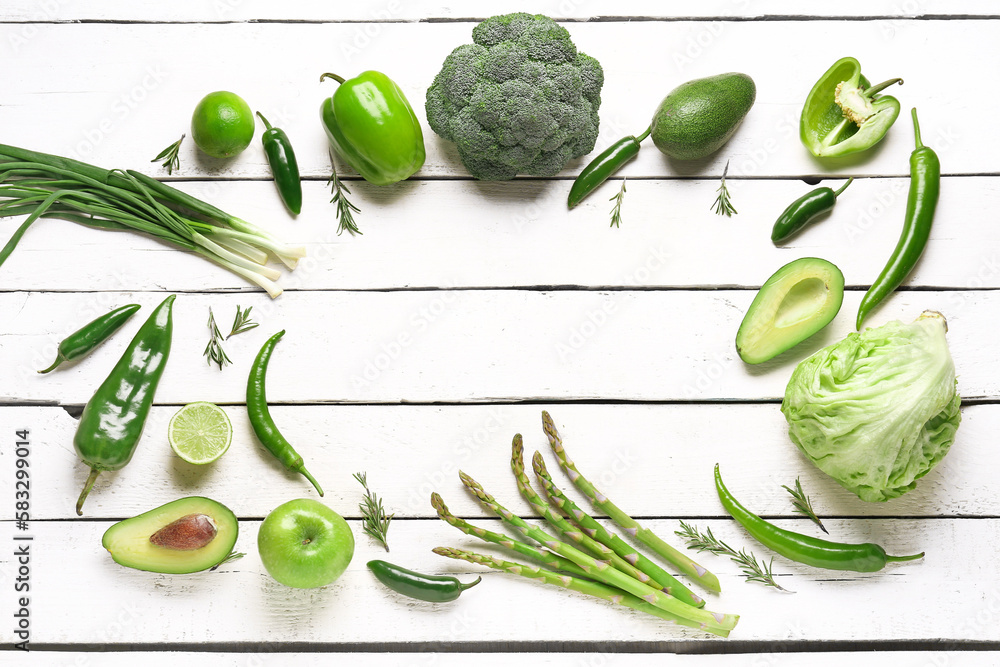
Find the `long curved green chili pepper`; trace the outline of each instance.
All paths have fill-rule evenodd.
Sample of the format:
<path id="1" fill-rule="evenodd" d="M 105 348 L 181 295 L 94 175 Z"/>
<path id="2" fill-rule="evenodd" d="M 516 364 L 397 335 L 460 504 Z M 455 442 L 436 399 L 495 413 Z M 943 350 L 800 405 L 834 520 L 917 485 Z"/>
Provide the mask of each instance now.
<path id="1" fill-rule="evenodd" d="M 568 196 L 568 207 L 572 209 L 625 164 L 638 154 L 641 142 L 648 137 L 651 131 L 651 127 L 638 137 L 632 136 L 625 137 L 613 144 L 591 161 L 581 172 L 575 180 Z"/>
<path id="2" fill-rule="evenodd" d="M 850 178 L 836 191 L 828 187 L 822 187 L 812 190 L 790 204 L 777 219 L 772 229 L 771 238 L 772 242 L 777 244 L 787 239 L 804 227 L 821 214 L 833 208 L 839 195 L 851 184 L 854 178 Z"/>
<path id="3" fill-rule="evenodd" d="M 728 513 L 762 544 L 790 560 L 819 568 L 860 572 L 873 572 L 881 570 L 890 562 L 907 561 L 922 558 L 924 553 L 898 557 L 887 555 L 882 547 L 873 543 L 843 544 L 804 535 L 780 528 L 762 519 L 748 510 L 735 499 L 724 485 L 717 463 L 715 467 L 715 484 L 721 502 Z"/>
<path id="4" fill-rule="evenodd" d="M 862 299 L 857 316 L 856 327 L 859 331 L 866 315 L 899 286 L 905 280 L 920 258 L 928 241 L 940 190 L 940 163 L 935 151 L 922 144 L 916 108 L 912 108 L 916 149 L 910 155 L 910 170 L 911 178 L 903 229 L 897 244 L 884 269 Z"/>
<path id="5" fill-rule="evenodd" d="M 275 185 L 283 202 L 290 212 L 297 215 L 301 212 L 302 190 L 300 175 L 296 157 L 287 134 L 281 129 L 272 127 L 268 120 L 259 112 L 255 112 L 266 127 L 262 135 L 263 147 L 274 178 Z"/>
<path id="6" fill-rule="evenodd" d="M 121 327 L 141 307 L 137 304 L 130 304 L 114 310 L 95 319 L 71 334 L 61 341 L 58 347 L 56 359 L 52 365 L 45 369 L 36 371 L 41 374 L 49 373 L 65 361 L 69 361 L 82 357 L 94 349 L 106 340 Z"/>
<path id="7" fill-rule="evenodd" d="M 482 581 L 481 577 L 468 584 L 462 583 L 454 576 L 426 575 L 415 572 L 381 560 L 372 560 L 367 563 L 367 567 L 371 570 L 377 579 L 392 590 L 412 598 L 430 602 L 446 602 L 456 600 L 463 591 L 476 585 Z"/>
<path id="8" fill-rule="evenodd" d="M 253 430 L 261 444 L 290 471 L 299 473 L 312 483 L 321 497 L 325 494 L 320 485 L 305 468 L 303 459 L 279 431 L 270 414 L 266 399 L 265 384 L 267 366 L 276 344 L 284 334 L 282 329 L 265 342 L 254 362 L 248 378 L 246 400 L 249 419 Z"/>
<path id="9" fill-rule="evenodd" d="M 82 516 L 82 507 L 100 472 L 119 470 L 129 463 L 136 449 L 158 385 L 169 355 L 172 337 L 172 306 L 176 295 L 170 295 L 153 311 L 137 333 L 109 375 L 85 406 L 74 437 L 74 446 L 79 458 L 92 469 L 76 505 L 77 514 Z"/>

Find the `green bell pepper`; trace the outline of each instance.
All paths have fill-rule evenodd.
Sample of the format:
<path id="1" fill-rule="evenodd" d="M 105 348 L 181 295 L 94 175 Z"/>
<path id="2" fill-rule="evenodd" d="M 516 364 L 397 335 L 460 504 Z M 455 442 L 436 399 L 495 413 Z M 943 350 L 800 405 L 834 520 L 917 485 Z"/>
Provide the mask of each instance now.
<path id="1" fill-rule="evenodd" d="M 862 74 L 860 64 L 855 58 L 846 57 L 837 61 L 812 88 L 803 107 L 800 124 L 800 136 L 804 145 L 817 157 L 838 157 L 866 150 L 881 140 L 899 115 L 900 103 L 894 97 L 875 95 L 882 90 L 903 80 L 897 78 L 872 86 Z"/>
<path id="2" fill-rule="evenodd" d="M 346 81 L 338 75 L 326 73 L 320 79 L 333 78 L 341 84 L 331 97 L 323 101 L 321 108 L 321 119 L 331 145 L 338 156 L 354 169 L 366 180 L 376 185 L 386 185 L 406 179 L 420 169 L 426 157 L 421 126 L 402 90 L 388 76 L 376 71 L 367 71 Z"/>

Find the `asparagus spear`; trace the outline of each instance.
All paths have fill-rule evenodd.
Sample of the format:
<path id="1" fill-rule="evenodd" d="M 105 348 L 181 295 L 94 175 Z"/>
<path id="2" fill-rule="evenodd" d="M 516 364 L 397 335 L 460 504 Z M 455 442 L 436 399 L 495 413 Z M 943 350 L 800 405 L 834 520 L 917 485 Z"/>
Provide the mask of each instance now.
<path id="1" fill-rule="evenodd" d="M 702 630 L 723 637 L 729 636 L 729 630 L 706 626 L 696 621 L 681 617 L 663 610 L 635 596 L 608 585 L 570 576 L 562 575 L 544 569 L 453 548 L 437 547 L 432 551 L 439 555 L 482 565 L 548 584 L 565 588 L 596 597 L 659 617 L 672 623 Z"/>
<path id="2" fill-rule="evenodd" d="M 588 573 L 571 561 L 526 543 L 515 540 L 505 535 L 474 526 L 452 514 L 447 507 L 439 494 L 433 493 L 431 497 L 431 503 L 441 519 L 468 535 L 477 537 L 485 541 L 500 545 L 538 562 L 553 570 L 559 570 L 570 574 L 576 577 L 590 577 Z"/>
<path id="3" fill-rule="evenodd" d="M 557 554 L 574 562 L 592 577 L 602 582 L 633 594 L 663 610 L 702 624 L 706 627 L 727 631 L 732 630 L 738 621 L 739 615 L 715 613 L 688 605 L 679 600 L 638 581 L 613 567 L 608 562 L 600 561 L 572 546 L 564 543 L 542 529 L 530 524 L 503 507 L 472 478 L 460 471 L 463 484 L 473 492 L 482 503 L 526 536 L 537 541 Z"/>
<path id="4" fill-rule="evenodd" d="M 669 586 L 671 594 L 685 602 L 697 607 L 703 607 L 706 602 L 672 576 L 642 554 L 616 534 L 608 530 L 580 508 L 554 484 L 545 466 L 544 460 L 539 452 L 535 452 L 533 459 L 533 468 L 536 475 L 540 480 L 546 494 L 553 504 L 568 515 L 578 524 L 583 531 L 618 554 L 654 580 Z"/>
<path id="5" fill-rule="evenodd" d="M 543 518 L 560 534 L 598 559 L 608 562 L 614 567 L 652 588 L 665 591 L 669 595 L 674 595 L 670 589 L 640 570 L 617 554 L 612 549 L 589 536 L 562 516 L 553 510 L 545 500 L 535 492 L 525 471 L 523 461 L 523 440 L 521 434 L 515 434 L 512 444 L 511 467 L 517 482 L 518 489 L 539 516 Z"/>
<path id="6" fill-rule="evenodd" d="M 721 592 L 721 586 L 716 576 L 687 556 L 665 542 L 650 530 L 643 527 L 631 517 L 619 508 L 589 482 L 577 469 L 566 453 L 555 425 L 547 411 L 542 411 L 543 428 L 560 465 L 577 488 L 590 499 L 594 506 L 603 511 L 627 533 L 649 548 L 710 591 Z"/>

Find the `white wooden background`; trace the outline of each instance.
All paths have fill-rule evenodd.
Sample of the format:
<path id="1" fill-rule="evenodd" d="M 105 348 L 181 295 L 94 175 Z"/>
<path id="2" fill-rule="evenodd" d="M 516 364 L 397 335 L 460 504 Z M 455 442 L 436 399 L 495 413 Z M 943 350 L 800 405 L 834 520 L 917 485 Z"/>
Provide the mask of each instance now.
<path id="1" fill-rule="evenodd" d="M 1000 503 L 994 490 L 1000 391 L 995 326 L 1000 317 L 1000 186 L 992 72 L 1000 55 L 1000 15 L 986 0 L 857 0 L 803 5 L 789 0 L 680 3 L 550 0 L 538 3 L 351 2 L 5 0 L 0 9 L 0 141 L 162 176 L 147 160 L 185 131 L 192 107 L 209 90 L 233 89 L 292 136 L 306 179 L 303 215 L 290 220 L 276 196 L 258 141 L 231 163 L 198 156 L 188 138 L 173 182 L 310 250 L 308 260 L 282 281 L 288 291 L 274 302 L 216 266 L 134 235 L 101 233 L 56 220 L 36 224 L 0 272 L 0 613 L 0 649 L 12 648 L 14 430 L 32 430 L 32 655 L 2 653 L 26 664 L 328 664 L 315 651 L 345 652 L 346 664 L 506 664 L 521 657 L 543 665 L 648 665 L 670 650 L 681 665 L 996 664 L 1000 614 Z M 408 182 L 380 189 L 350 178 L 364 236 L 337 236 L 325 181 L 329 168 L 317 108 L 333 88 L 316 82 L 323 71 L 383 70 L 402 85 L 422 117 L 424 92 L 450 49 L 469 41 L 473 23 L 491 13 L 537 11 L 565 21 L 579 47 L 605 66 L 600 147 L 644 128 L 661 96 L 682 81 L 735 69 L 757 82 L 758 101 L 733 140 L 713 158 L 690 164 L 669 162 L 649 146 L 622 173 L 630 179 L 621 229 L 607 228 L 611 183 L 570 214 L 563 203 L 580 160 L 557 178 L 483 184 L 469 180 L 451 146 L 426 129 L 428 163 Z M 743 615 L 728 641 L 673 627 L 630 611 L 497 573 L 453 604 L 437 606 L 401 599 L 374 583 L 364 562 L 385 555 L 360 531 L 353 471 L 364 470 L 395 516 L 389 559 L 421 570 L 473 574 L 475 568 L 431 555 L 430 547 L 449 544 L 490 551 L 436 519 L 427 497 L 438 490 L 457 514 L 495 525 L 462 489 L 456 470 L 468 471 L 517 513 L 530 517 L 508 471 L 509 441 L 516 431 L 545 452 L 539 414 L 551 411 L 574 458 L 617 502 L 668 537 L 684 517 L 766 557 L 722 512 L 712 487 L 712 464 L 720 462 L 731 489 L 749 506 L 787 526 L 810 533 L 811 524 L 792 515 L 782 486 L 799 476 L 836 539 L 880 542 L 891 552 L 927 551 L 927 559 L 867 575 L 821 572 L 776 558 L 773 566 L 794 596 L 743 583 L 734 563 L 703 555 L 724 586 L 708 608 Z M 912 130 L 905 114 L 876 151 L 831 165 L 812 160 L 797 139 L 797 116 L 809 87 L 834 59 L 857 56 L 872 81 L 901 75 L 907 83 L 895 92 L 905 109 L 918 105 L 925 141 L 940 153 L 945 179 L 930 248 L 904 288 L 869 318 L 870 326 L 935 308 L 946 314 L 965 407 L 956 445 L 942 464 L 905 497 L 880 505 L 863 504 L 813 468 L 788 441 L 778 403 L 795 363 L 851 330 L 857 303 L 895 244 L 905 204 Z M 280 502 L 313 494 L 302 478 L 283 472 L 252 437 L 243 406 L 246 372 L 264 338 L 281 328 L 288 332 L 272 358 L 268 388 L 275 419 L 328 491 L 326 502 L 350 520 L 359 544 L 352 566 L 335 585 L 309 592 L 280 587 L 264 573 L 255 549 L 258 522 Z M 87 472 L 72 450 L 75 417 L 148 312 L 167 293 L 181 293 L 175 305 L 175 347 L 138 453 L 125 470 L 101 477 L 80 520 L 72 509 Z M 172 577 L 122 569 L 100 547 L 100 536 L 112 522 L 194 493 L 216 498 L 241 517 L 243 559 L 214 573 Z M 849 285 L 842 313 L 822 335 L 760 367 L 748 369 L 736 357 L 731 340 L 754 291 L 780 264 L 814 254 L 840 265 Z M 211 468 L 194 468 L 174 457 L 165 440 L 166 422 L 181 404 L 205 399 L 225 405 L 237 431 L 231 451 Z M 770 225 L 784 206 L 809 188 L 801 179 L 858 177 L 830 217 L 780 249 L 768 242 Z M 123 331 L 84 361 L 40 377 L 61 338 L 100 312 L 133 301 L 145 307 Z M 208 306 L 225 320 L 237 306 L 253 306 L 261 327 L 228 343 L 234 365 L 219 373 L 201 358 Z M 708 210 L 727 159 L 737 218 L 719 218 Z M 4 219 L 4 240 L 18 221 Z"/>

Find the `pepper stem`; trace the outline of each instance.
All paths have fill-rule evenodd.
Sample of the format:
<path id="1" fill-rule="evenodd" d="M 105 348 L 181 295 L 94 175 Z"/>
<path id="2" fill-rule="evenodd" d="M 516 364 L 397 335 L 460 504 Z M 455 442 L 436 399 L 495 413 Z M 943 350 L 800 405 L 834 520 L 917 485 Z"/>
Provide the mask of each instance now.
<path id="1" fill-rule="evenodd" d="M 837 197 L 853 182 L 854 178 L 850 177 L 841 187 L 834 192 L 835 199 Z M 825 528 L 824 531 L 825 533 Z"/>
<path id="2" fill-rule="evenodd" d="M 923 147 L 921 137 L 919 124 L 917 116 L 917 111 L 915 107 L 911 111 L 912 120 L 913 120 L 915 139 L 916 149 L 919 149 Z"/>
<path id="3" fill-rule="evenodd" d="M 88 477 L 83 490 L 77 501 L 76 508 L 76 512 L 78 516 L 83 516 L 82 507 L 96 480 L 101 471 L 96 468 L 91 468 L 91 471 Z"/>
<path id="4" fill-rule="evenodd" d="M 309 480 L 316 489 L 321 497 L 325 496 L 322 488 L 313 476 L 308 472 L 304 466 L 299 469 L 299 472 Z"/>
<path id="5" fill-rule="evenodd" d="M 264 123 L 266 130 L 267 131 L 273 130 L 271 125 L 265 117 L 258 111 L 256 114 L 261 120 Z"/>
<path id="6" fill-rule="evenodd" d="M 643 133 L 635 138 L 636 142 L 640 143 L 644 140 L 650 135 L 651 131 L 651 124 Z"/>
<path id="7" fill-rule="evenodd" d="M 863 96 L 870 99 L 872 96 L 886 88 L 897 83 L 903 85 L 903 78 L 894 78 L 875 85 L 871 86 L 862 93 Z"/>
<path id="8" fill-rule="evenodd" d="M 45 374 L 50 372 L 59 366 L 65 359 L 60 353 L 57 357 L 54 363 L 46 369 L 37 371 L 40 374 Z"/>
<path id="9" fill-rule="evenodd" d="M 886 562 L 893 562 L 910 561 L 918 559 L 923 558 L 925 554 L 924 552 L 920 552 L 920 553 L 912 555 L 904 556 L 892 556 L 886 555 Z"/>
<path id="10" fill-rule="evenodd" d="M 323 73 L 320 78 L 320 82 L 323 82 L 326 78 L 331 78 L 342 84 L 346 81 L 344 78 L 336 74 L 332 73 Z"/>
<path id="11" fill-rule="evenodd" d="M 478 575 L 476 580 L 470 583 L 466 584 L 459 582 L 459 586 L 462 591 L 466 590 L 480 583 L 482 579 L 482 577 Z"/>

